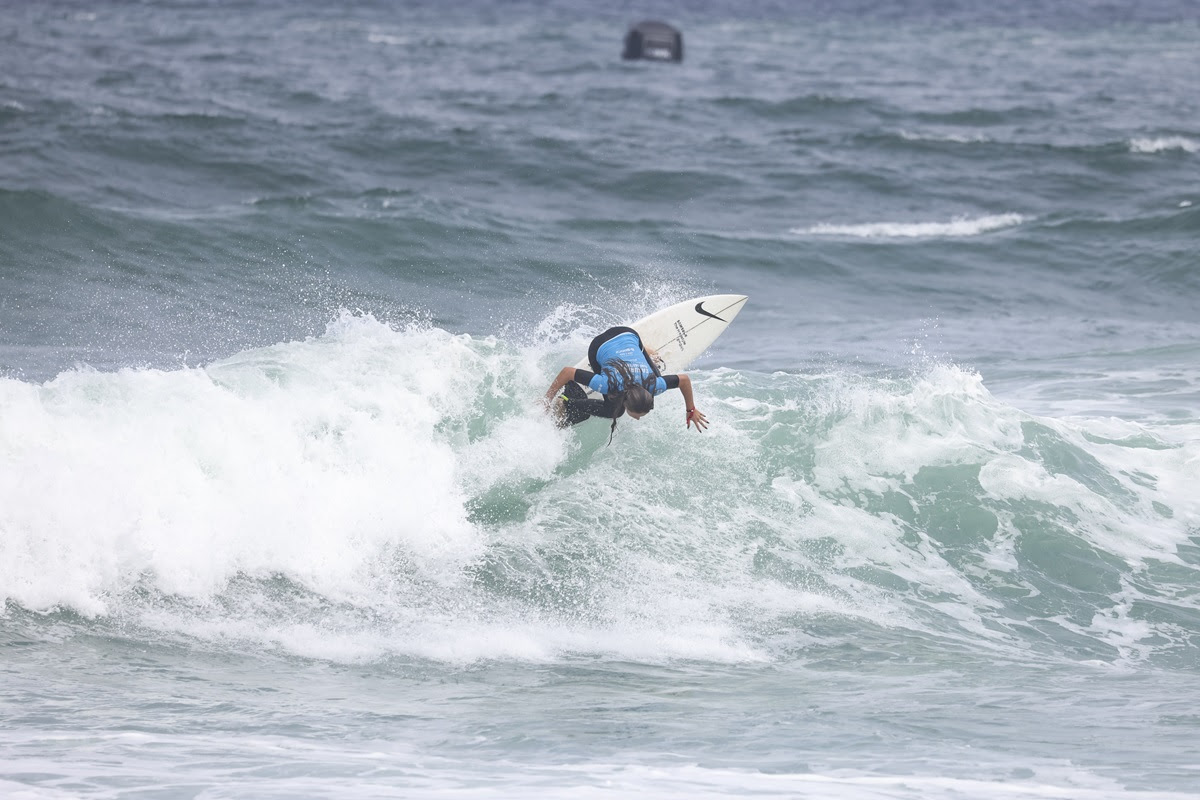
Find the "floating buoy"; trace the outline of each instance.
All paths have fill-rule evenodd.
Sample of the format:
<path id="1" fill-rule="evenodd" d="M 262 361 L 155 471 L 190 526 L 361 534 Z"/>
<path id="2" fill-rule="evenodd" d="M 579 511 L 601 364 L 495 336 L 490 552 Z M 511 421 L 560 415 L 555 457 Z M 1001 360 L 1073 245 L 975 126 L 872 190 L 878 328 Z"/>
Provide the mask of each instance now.
<path id="1" fill-rule="evenodd" d="M 626 36 L 622 58 L 628 60 L 642 59 L 646 60 L 682 62 L 683 57 L 683 43 L 682 34 L 669 24 L 657 21 L 643 21 L 631 27 Z"/>

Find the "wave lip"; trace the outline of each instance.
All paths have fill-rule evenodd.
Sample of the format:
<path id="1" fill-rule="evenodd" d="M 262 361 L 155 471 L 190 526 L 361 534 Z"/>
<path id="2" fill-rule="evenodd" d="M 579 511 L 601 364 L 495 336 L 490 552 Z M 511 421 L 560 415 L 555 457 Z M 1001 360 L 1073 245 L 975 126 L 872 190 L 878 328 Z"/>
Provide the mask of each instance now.
<path id="1" fill-rule="evenodd" d="M 824 223 L 806 228 L 794 228 L 790 232 L 801 235 L 840 236 L 855 238 L 955 238 L 976 236 L 997 230 L 1022 224 L 1027 218 L 1017 213 L 1006 213 L 973 218 L 956 217 L 948 222 L 919 222 L 913 223 L 883 222 L 841 225 Z"/>
<path id="2" fill-rule="evenodd" d="M 973 133 L 967 134 L 955 133 L 914 132 L 902 129 L 898 134 L 901 139 L 908 142 L 927 143 L 974 144 L 989 143 L 993 141 L 983 134 L 979 133 Z"/>
<path id="3" fill-rule="evenodd" d="M 1174 150 L 1179 150 L 1189 153 L 1195 153 L 1200 152 L 1200 142 L 1180 136 L 1170 136 L 1166 137 L 1152 137 L 1135 138 L 1129 141 L 1130 152 L 1141 154 L 1154 154 Z"/>

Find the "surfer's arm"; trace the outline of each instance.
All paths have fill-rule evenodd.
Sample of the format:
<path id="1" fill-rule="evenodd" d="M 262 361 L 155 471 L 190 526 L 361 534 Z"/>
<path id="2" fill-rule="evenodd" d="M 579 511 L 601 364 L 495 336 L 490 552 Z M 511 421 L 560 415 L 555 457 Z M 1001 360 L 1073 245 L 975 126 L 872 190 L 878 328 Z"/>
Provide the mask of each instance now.
<path id="1" fill-rule="evenodd" d="M 694 422 L 698 432 L 706 429 L 708 424 L 705 415 L 696 409 L 695 405 L 690 377 L 686 374 L 678 374 L 678 387 L 685 401 L 687 427 L 690 428 Z"/>
<path id="2" fill-rule="evenodd" d="M 569 366 L 562 368 L 546 393 L 545 398 L 547 404 L 553 401 L 558 394 L 568 382 L 573 380 L 587 385 L 593 376 L 593 374 L 585 370 L 580 370 Z"/>

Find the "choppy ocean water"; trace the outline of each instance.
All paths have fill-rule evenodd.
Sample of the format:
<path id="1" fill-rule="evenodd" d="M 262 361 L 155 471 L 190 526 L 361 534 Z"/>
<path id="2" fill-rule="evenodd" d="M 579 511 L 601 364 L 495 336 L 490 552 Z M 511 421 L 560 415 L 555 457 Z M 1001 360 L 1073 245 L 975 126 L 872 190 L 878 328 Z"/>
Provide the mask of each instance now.
<path id="1" fill-rule="evenodd" d="M 1200 55 L 1195 4 L 646 4 L 322 4 L 261 3 L 44 3 L 6 7 L 0 30 L 0 795 L 23 798 L 470 797 L 1188 798 L 1200 787 L 1200 323 Z M 690 296 L 745 292 L 751 303 L 691 375 L 712 428 L 697 437 L 671 404 L 636 423 L 556 431 L 536 403 L 558 366 L 576 361 L 592 333 Z M 620 61 L 626 26 L 660 16 L 684 31 L 682 66 Z"/>

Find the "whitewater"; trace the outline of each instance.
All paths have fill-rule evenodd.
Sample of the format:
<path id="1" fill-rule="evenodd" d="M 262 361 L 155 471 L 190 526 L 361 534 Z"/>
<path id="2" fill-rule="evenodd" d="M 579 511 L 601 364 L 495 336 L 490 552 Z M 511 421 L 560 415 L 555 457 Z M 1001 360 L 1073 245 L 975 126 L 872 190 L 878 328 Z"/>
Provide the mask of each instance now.
<path id="1" fill-rule="evenodd" d="M 1193 607 L 1187 588 L 1157 581 L 1191 565 L 1178 554 L 1197 522 L 1195 428 L 1154 431 L 1131 423 L 1040 420 L 994 400 L 975 373 L 939 364 L 904 376 L 864 378 L 844 373 L 768 375 L 717 369 L 702 382 L 718 425 L 706 438 L 678 440 L 673 420 L 624 424 L 619 449 L 601 446 L 598 428 L 577 436 L 552 428 L 536 403 L 547 356 L 419 325 L 400 330 L 347 312 L 320 337 L 251 351 L 201 369 L 68 372 L 38 388 L 6 379 L 3 498 L 3 580 L 11 600 L 35 612 L 67 607 L 89 618 L 114 616 L 176 635 L 240 639 L 247 634 L 304 656 L 338 655 L 338 639 L 351 659 L 399 655 L 467 661 L 501 656 L 543 660 L 577 652 L 625 658 L 769 659 L 772 647 L 797 647 L 771 630 L 795 614 L 825 613 L 1027 653 L 1037 651 L 1045 624 L 1086 638 L 1097 656 L 1170 659 L 1193 644 L 1184 624 Z M 318 618 L 278 624 L 298 597 L 327 608 Z M 1110 577 L 1075 575 L 1076 565 L 1054 563 L 1064 553 L 1115 570 Z M 1140 601 L 1178 610 L 1157 623 L 1128 617 Z M 553 570 L 562 549 L 580 552 L 565 575 Z M 1044 598 L 1045 582 L 1067 584 L 1064 597 Z M 233 605 L 232 613 L 211 613 L 215 601 Z"/>
<path id="2" fill-rule="evenodd" d="M 845 773 L 844 759 L 869 744 L 850 722 L 873 711 L 852 701 L 833 717 L 809 716 L 864 679 L 885 696 L 898 730 L 930 724 L 903 711 L 924 695 L 972 691 L 964 716 L 1017 717 L 1030 738 L 1042 713 L 1022 698 L 1047 680 L 1084 726 L 1108 726 L 1077 694 L 1155 674 L 1138 701 L 1186 721 L 1196 659 L 1196 482 L 1200 459 L 1196 427 L 1033 416 L 991 396 L 976 372 L 931 361 L 894 374 L 866 376 L 842 369 L 795 374 L 714 368 L 697 381 L 714 426 L 702 436 L 683 438 L 672 415 L 621 424 L 612 447 L 603 428 L 560 431 L 534 401 L 551 365 L 585 342 L 571 339 L 532 346 L 455 334 L 418 322 L 399 328 L 346 311 L 319 336 L 245 352 L 200 369 L 66 372 L 40 386 L 4 379 L 0 492 L 0 582 L 6 592 L 6 696 L 40 694 L 21 654 L 56 640 L 90 663 L 91 679 L 57 677 L 139 706 L 160 695 L 204 730 L 201 708 L 218 701 L 235 717 L 299 713 L 294 704 L 319 703 L 324 726 L 345 727 L 362 701 L 305 699 L 300 685 L 276 688 L 287 700 L 182 699 L 162 681 L 240 682 L 263 669 L 286 670 L 335 694 L 360 681 L 368 695 L 408 686 L 401 706 L 450 704 L 428 677 L 547 692 L 546 683 L 577 685 L 602 709 L 645 702 L 646 733 L 628 733 L 638 750 L 660 740 L 651 732 L 689 696 L 734 732 L 685 734 L 720 752 L 739 726 L 784 725 L 770 740 L 792 748 L 813 736 L 812 725 L 848 739 L 799 784 L 727 764 L 542 761 L 495 781 L 427 758 L 429 750 L 366 752 L 248 729 L 220 742 L 162 722 L 118 732 L 5 736 L 5 751 L 42 771 L 84 735 L 104 762 L 141 763 L 143 748 L 246 762 L 328 763 L 301 783 L 259 765 L 250 792 L 337 796 L 346 764 L 421 763 L 417 773 L 398 773 L 415 796 L 521 793 L 534 781 L 566 780 L 579 796 L 757 793 L 863 797 L 1108 796 L 1107 763 L 1063 773 L 1061 757 L 988 751 L 960 764 L 929 752 L 940 778 L 917 781 Z M 473 729 L 497 709 L 474 694 L 466 704 L 407 724 Z M 102 778 L 67 773 L 55 783 L 100 789 Z M 104 653 L 134 644 L 143 654 L 123 665 Z M 358 797 L 387 791 L 357 772 Z M 637 700 L 604 695 L 628 679 Z M 540 737 L 517 718 L 510 735 Z"/>

